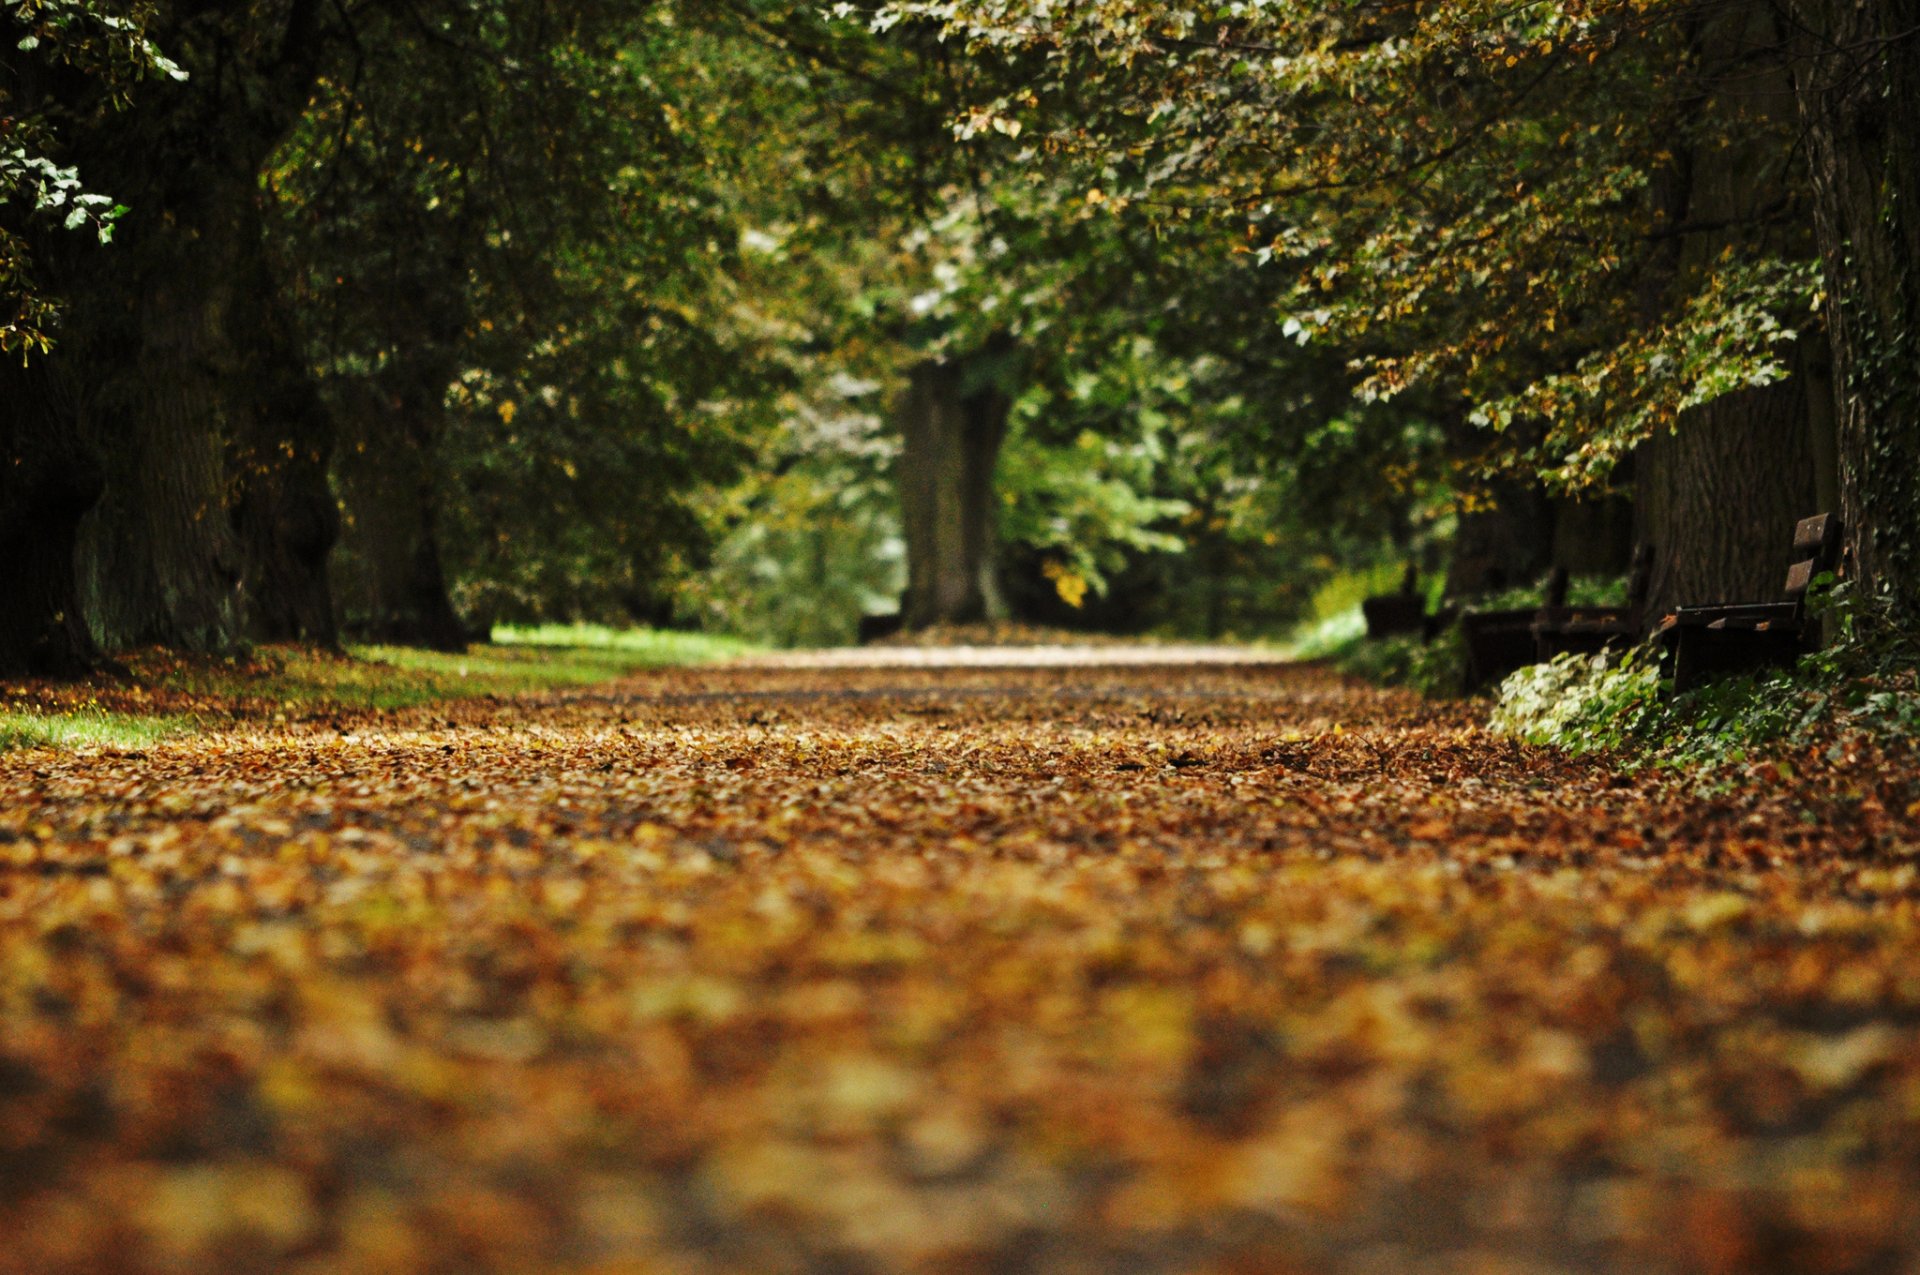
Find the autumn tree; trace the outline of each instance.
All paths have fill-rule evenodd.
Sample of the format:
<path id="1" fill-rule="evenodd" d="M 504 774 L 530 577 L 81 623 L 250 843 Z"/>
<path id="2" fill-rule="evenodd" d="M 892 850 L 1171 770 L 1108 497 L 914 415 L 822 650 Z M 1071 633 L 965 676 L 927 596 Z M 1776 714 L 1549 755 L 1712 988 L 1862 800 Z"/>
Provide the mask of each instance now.
<path id="1" fill-rule="evenodd" d="M 713 285 L 730 231 L 712 192 L 685 82 L 660 72 L 681 32 L 675 7 L 577 6 L 560 18 L 543 5 L 502 4 L 473 14 L 458 30 L 401 30 L 346 74 L 328 80 L 274 168 L 275 244 L 299 282 L 295 311 L 345 435 L 335 474 L 349 514 L 342 605 L 354 632 L 386 640 L 458 648 L 469 638 L 452 590 L 481 615 L 526 618 L 648 593 L 673 547 L 698 537 L 683 501 L 723 468 L 730 445 L 711 405 L 752 382 L 751 360 L 729 344 Z"/>
<path id="2" fill-rule="evenodd" d="M 21 545 L 1 664 L 82 669 L 95 641 L 221 651 L 244 639 L 334 641 L 331 563 L 340 521 L 330 476 L 342 422 L 352 447 L 340 470 L 367 521 L 402 519 L 360 542 L 400 567 L 369 574 L 439 601 L 409 632 L 444 645 L 463 640 L 429 531 L 448 510 L 439 441 L 460 420 L 467 479 L 490 471 L 492 509 L 459 512 L 508 557 L 463 544 L 463 563 L 499 582 L 530 558 L 575 559 L 542 604 L 591 575 L 603 593 L 647 574 L 695 528 L 681 502 L 728 452 L 723 431 L 703 431 L 716 398 L 746 382 L 699 313 L 719 266 L 715 206 L 698 191 L 703 158 L 675 128 L 675 101 L 648 78 L 647 51 L 671 43 L 673 6 L 575 6 L 563 20 L 542 4 L 335 6 L 264 1 L 242 6 L 142 5 L 123 15 L 63 1 L 10 8 L 27 61 L 6 90 L 23 146 L 5 159 L 5 271 L 22 316 L 8 342 L 32 349 L 32 366 L 7 374 L 8 487 L 0 490 L 0 530 Z M 87 248 L 71 230 L 107 231 L 118 211 L 92 185 L 128 205 L 111 252 Z M 650 182 L 676 164 L 681 182 Z"/>
<path id="3" fill-rule="evenodd" d="M 1907 30 L 1894 19 L 1861 31 L 1768 5 L 1738 12 L 1704 4 L 1592 4 L 1516 9 L 1495 3 L 1401 4 L 1357 9 L 1286 3 L 1222 12 L 1184 5 L 888 4 L 879 25 L 933 22 L 987 64 L 1008 67 L 999 95 L 977 99 L 967 120 L 987 119 L 1054 163 L 1072 161 L 1091 197 L 1168 222 L 1201 219 L 1288 278 L 1276 309 L 1288 335 L 1355 350 L 1366 395 L 1386 399 L 1426 385 L 1495 435 L 1486 460 L 1539 473 L 1563 489 L 1599 483 L 1640 450 L 1651 488 L 1711 493 L 1707 501 L 1645 500 L 1641 512 L 1669 567 L 1670 592 L 1742 593 L 1769 571 L 1785 519 L 1820 499 L 1822 406 L 1809 207 L 1834 181 L 1811 181 L 1792 107 L 1844 112 L 1898 93 Z M 1892 499 L 1876 462 L 1843 435 L 1845 500 Z M 1901 170 L 1898 144 L 1851 157 L 1884 183 Z M 1860 374 L 1843 355 L 1835 383 L 1842 404 L 1861 400 Z M 1853 521 L 1861 537 L 1890 515 L 1863 507 Z M 1797 364 L 1805 371 L 1798 392 L 1783 387 Z M 1904 278 L 1896 260 L 1874 277 Z M 1704 567 L 1682 581 L 1680 562 Z"/>
<path id="4" fill-rule="evenodd" d="M 75 0 L 44 3 L 9 5 L 0 28 L 13 52 L 0 93 L 0 357 L 0 559 L 9 563 L 0 608 L 0 671 L 68 674 L 89 667 L 98 654 L 84 616 L 75 578 L 74 553 L 82 519 L 99 499 L 104 481 L 101 455 L 81 431 L 72 388 L 45 359 L 61 328 L 60 278 L 90 268 L 123 210 L 76 161 L 83 141 L 97 130 L 124 125 L 128 98 L 157 78 L 177 80 L 185 74 L 148 37 L 154 9 L 146 4 L 124 9 Z"/>
<path id="5" fill-rule="evenodd" d="M 323 565 L 330 503 L 315 456 L 328 446 L 311 412 L 286 402 L 284 385 L 300 386 L 304 376 L 283 324 L 275 323 L 261 227 L 259 176 L 273 150 L 305 110 L 309 91 L 342 33 L 336 14 L 319 5 L 264 3 L 213 10 L 172 4 L 157 9 L 151 30 L 188 73 L 181 81 L 152 84 L 126 111 L 75 138 L 75 154 L 131 206 L 112 254 L 96 254 L 66 282 L 71 318 L 49 363 L 72 391 L 81 429 L 106 458 L 107 492 L 82 536 L 79 557 L 84 605 L 91 624 L 108 647 L 156 643 L 197 650 L 223 650 L 246 635 L 253 596 L 274 585 L 324 590 L 324 585 L 254 573 L 249 551 L 279 552 L 249 539 L 231 516 L 237 492 L 271 481 L 278 511 L 255 529 L 267 543 L 284 533 L 315 542 L 289 549 L 285 566 L 312 574 Z M 307 608 L 303 636 L 330 639 L 330 614 L 324 606 Z M 279 471 L 280 457 L 307 462 L 297 473 Z"/>
<path id="6" fill-rule="evenodd" d="M 1898 625 L 1910 624 L 1920 612 L 1920 439 L 1920 244 L 1920 134 L 1920 5 L 1911 0 L 1881 0 L 1864 5 L 1832 0 L 1788 0 L 1782 6 L 1794 37 L 1796 90 L 1808 146 L 1820 255 L 1826 279 L 1825 312 L 1832 341 L 1843 507 L 1860 588 Z"/>

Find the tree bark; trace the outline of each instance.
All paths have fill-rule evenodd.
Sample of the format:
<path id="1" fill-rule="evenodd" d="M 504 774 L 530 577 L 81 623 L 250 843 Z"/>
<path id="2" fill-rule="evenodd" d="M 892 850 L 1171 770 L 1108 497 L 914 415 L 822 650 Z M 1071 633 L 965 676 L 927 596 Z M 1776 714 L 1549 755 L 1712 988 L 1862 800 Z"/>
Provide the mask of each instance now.
<path id="1" fill-rule="evenodd" d="M 96 456 L 81 440 L 69 401 L 43 360 L 24 366 L 13 359 L 0 360 L 0 563 L 5 564 L 5 596 L 0 601 L 0 675 L 77 677 L 93 670 L 101 656 L 84 622 L 74 568 L 74 550 L 81 519 L 99 498 L 105 482 Z"/>
<path id="2" fill-rule="evenodd" d="M 907 628 L 970 623 L 1005 616 L 996 574 L 996 515 L 994 477 L 1012 403 L 1008 395 L 961 361 L 928 360 L 913 368 L 897 411 L 905 445 L 899 464 L 899 486 L 908 552 L 909 583 L 901 614 Z"/>
<path id="3" fill-rule="evenodd" d="M 1920 375 L 1920 170 L 1920 0 L 1790 0 L 1789 8 L 1806 33 L 1796 65 L 1796 89 L 1813 178 L 1816 225 L 1827 286 L 1826 316 L 1832 343 L 1842 514 L 1857 585 L 1882 622 L 1908 630 L 1920 616 Z"/>
<path id="4" fill-rule="evenodd" d="M 1551 564 L 1554 535 L 1554 509 L 1546 493 L 1535 486 L 1502 479 L 1494 483 L 1489 494 L 1491 505 L 1461 513 L 1454 540 L 1445 587 L 1446 596 L 1461 598 L 1532 584 L 1545 574 Z"/>
<path id="5" fill-rule="evenodd" d="M 1725 397 L 1685 415 L 1677 431 L 1650 439 L 1640 457 L 1638 502 L 1641 537 L 1655 548 L 1646 614 L 1655 621 L 1679 605 L 1768 600 L 1782 595 L 1794 521 L 1813 512 L 1817 498 L 1809 443 L 1811 418 L 1805 384 L 1791 381 Z"/>
<path id="6" fill-rule="evenodd" d="M 246 378 L 245 411 L 231 442 L 229 463 L 234 479 L 233 525 L 243 552 L 247 633 L 254 641 L 301 642 L 336 649 L 339 639 L 329 572 L 329 557 L 340 536 L 340 511 L 328 479 L 335 438 L 333 419 L 304 358 L 260 240 L 252 241 L 252 283 L 246 291 L 244 321 L 254 337 Z"/>
<path id="7" fill-rule="evenodd" d="M 452 604 L 439 543 L 437 512 L 440 507 L 437 443 L 448 377 L 418 372 L 402 383 L 359 382 L 348 418 L 354 436 L 337 463 L 348 516 L 344 537 L 348 550 L 341 582 L 342 607 L 348 631 L 370 640 L 449 651 L 465 650 L 470 636 Z"/>
<path id="8" fill-rule="evenodd" d="M 1823 352 L 1819 332 L 1808 332 L 1794 352 L 1795 372 L 1785 383 L 1730 394 L 1684 414 L 1673 431 L 1651 438 L 1637 456 L 1636 535 L 1654 550 L 1646 616 L 1653 623 L 1679 605 L 1766 600 L 1781 597 L 1794 522 L 1819 510 L 1821 456 L 1831 454 L 1827 415 L 1813 410 Z M 1730 249 L 1796 251 L 1800 243 L 1774 244 L 1758 231 L 1764 210 L 1778 198 L 1782 166 L 1791 158 L 1783 125 L 1793 117 L 1792 83 L 1776 59 L 1755 66 L 1758 55 L 1776 52 L 1780 33 L 1765 6 L 1709 10 L 1693 37 L 1707 81 L 1721 81 L 1689 110 L 1700 120 L 1746 121 L 1739 145 L 1697 145 L 1682 152 L 1664 182 L 1667 223 L 1726 227 L 1676 240 L 1668 276 L 1685 284 L 1706 277 Z"/>
<path id="9" fill-rule="evenodd" d="M 259 229 L 248 213 L 251 193 L 236 182 L 210 183 L 192 199 L 148 205 L 147 224 L 126 244 L 121 286 L 103 285 L 87 302 L 103 311 L 123 294 L 129 303 L 125 315 L 98 315 L 88 332 L 54 354 L 79 382 L 93 387 L 81 416 L 90 439 L 107 459 L 107 493 L 82 530 L 79 570 L 88 613 L 102 643 L 110 649 L 152 644 L 199 652 L 229 651 L 242 638 L 241 549 L 230 519 L 226 440 L 230 435 L 240 356 L 231 326 L 241 236 Z M 170 225 L 156 228 L 162 206 Z"/>

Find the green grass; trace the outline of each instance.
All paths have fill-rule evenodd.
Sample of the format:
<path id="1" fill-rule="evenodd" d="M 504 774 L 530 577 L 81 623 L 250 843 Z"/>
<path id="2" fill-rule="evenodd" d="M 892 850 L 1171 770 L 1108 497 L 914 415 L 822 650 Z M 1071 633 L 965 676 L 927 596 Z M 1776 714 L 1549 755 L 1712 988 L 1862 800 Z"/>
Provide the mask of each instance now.
<path id="1" fill-rule="evenodd" d="M 353 648 L 361 669 L 378 675 L 364 678 L 337 677 L 330 689 L 345 702 L 376 708 L 406 707 L 439 699 L 486 695 L 509 695 L 597 684 L 650 669 L 714 663 L 756 650 L 745 642 L 708 635 L 582 626 L 547 626 L 495 629 L 493 646 L 476 646 L 461 655 L 379 646 Z"/>
<path id="2" fill-rule="evenodd" d="M 542 625 L 528 627 L 498 626 L 492 634 L 494 644 L 501 646 L 524 646 L 622 653 L 642 661 L 636 667 L 665 667 L 709 663 L 752 653 L 762 648 L 738 639 L 705 634 L 644 629 L 618 629 L 597 625 Z"/>
<path id="3" fill-rule="evenodd" d="M 442 700 L 532 693 L 597 684 L 650 669 L 714 662 L 753 650 L 745 643 L 704 635 L 578 626 L 496 629 L 494 644 L 475 646 L 460 654 L 381 645 L 353 646 L 346 658 L 294 648 L 275 648 L 260 652 L 252 662 L 184 669 L 167 680 L 170 689 L 229 699 L 272 701 L 287 709 L 319 707 L 384 710 L 402 709 Z"/>
<path id="4" fill-rule="evenodd" d="M 194 724 L 189 718 L 140 716 L 94 711 L 43 714 L 30 711 L 0 710 L 0 752 L 29 748 L 50 748 L 69 750 L 98 747 L 138 748 L 192 731 Z"/>
<path id="5" fill-rule="evenodd" d="M 749 643 L 706 635 L 579 626 L 497 629 L 494 643 L 457 654 L 386 646 L 359 646 L 343 656 L 290 647 L 266 647 L 245 658 L 194 660 L 153 652 L 129 656 L 143 703 L 151 702 L 154 712 L 115 711 L 91 701 L 77 705 L 0 709 L 0 752 L 29 748 L 138 747 L 203 728 L 208 720 L 258 720 L 331 710 L 387 711 L 454 699 L 528 694 L 597 684 L 650 669 L 716 662 L 754 651 Z"/>

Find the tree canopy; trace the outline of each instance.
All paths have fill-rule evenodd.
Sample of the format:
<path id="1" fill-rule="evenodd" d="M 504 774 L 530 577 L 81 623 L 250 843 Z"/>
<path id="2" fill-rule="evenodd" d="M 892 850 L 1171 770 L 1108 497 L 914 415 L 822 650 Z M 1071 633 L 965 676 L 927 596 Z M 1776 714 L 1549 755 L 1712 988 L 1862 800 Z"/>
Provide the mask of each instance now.
<path id="1" fill-rule="evenodd" d="M 1784 520 L 1823 507 L 1843 513 L 1857 587 L 1890 619 L 1914 610 L 1920 510 L 1913 479 L 1913 153 L 1912 0 L 1861 11 L 1835 0 L 1596 0 L 1542 7 L 1481 0 L 1062 5 L 1046 0 L 582 4 L 376 0 L 359 6 L 26 0 L 8 5 L 8 75 L 0 87 L 0 276 L 9 356 L 0 539 L 31 559 L 0 644 L 9 667 L 79 669 L 130 643 L 221 650 L 248 639 L 334 641 L 341 632 L 457 647 L 498 620 L 591 617 L 750 628 L 787 641 L 840 641 L 883 612 L 1225 633 L 1285 624 L 1329 576 L 1418 560 L 1456 592 L 1561 566 L 1620 572 L 1633 540 L 1654 546 L 1656 605 L 1764 588 Z"/>

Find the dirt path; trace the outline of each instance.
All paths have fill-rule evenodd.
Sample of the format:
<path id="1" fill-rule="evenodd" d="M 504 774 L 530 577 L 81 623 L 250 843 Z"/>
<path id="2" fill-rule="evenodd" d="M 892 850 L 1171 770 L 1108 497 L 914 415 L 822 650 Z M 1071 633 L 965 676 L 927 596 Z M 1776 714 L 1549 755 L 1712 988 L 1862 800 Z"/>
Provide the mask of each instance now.
<path id="1" fill-rule="evenodd" d="M 1870 781 L 1842 754 L 1760 796 L 1695 800 L 1486 737 L 1468 717 L 1294 667 L 1192 663 L 1107 662 L 976 659 L 964 667 L 775 667 L 674 673 L 521 705 L 459 705 L 367 726 L 222 736 L 119 755 L 0 757 L 0 1270 L 39 1272 L 1149 1272 L 1920 1271 L 1920 844 L 1908 775 Z"/>

